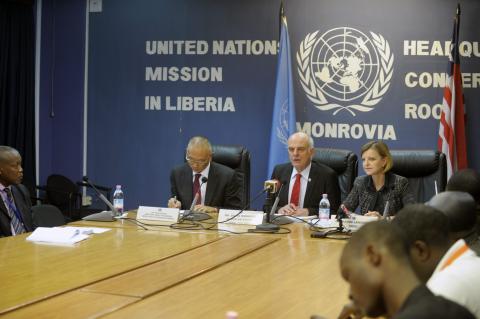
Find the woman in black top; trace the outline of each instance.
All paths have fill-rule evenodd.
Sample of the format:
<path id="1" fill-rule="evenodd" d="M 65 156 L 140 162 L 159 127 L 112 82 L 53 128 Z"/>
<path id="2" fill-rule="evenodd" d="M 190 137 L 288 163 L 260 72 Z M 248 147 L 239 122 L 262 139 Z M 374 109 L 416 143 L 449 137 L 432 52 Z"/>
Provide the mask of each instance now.
<path id="1" fill-rule="evenodd" d="M 407 204 L 416 202 L 408 189 L 408 180 L 404 177 L 389 172 L 393 165 L 392 157 L 387 145 L 381 141 L 372 141 L 362 146 L 361 153 L 364 171 L 367 175 L 357 177 L 351 191 L 343 203 L 344 207 L 350 211 L 355 211 L 359 206 L 361 215 L 383 217 L 392 216 Z"/>

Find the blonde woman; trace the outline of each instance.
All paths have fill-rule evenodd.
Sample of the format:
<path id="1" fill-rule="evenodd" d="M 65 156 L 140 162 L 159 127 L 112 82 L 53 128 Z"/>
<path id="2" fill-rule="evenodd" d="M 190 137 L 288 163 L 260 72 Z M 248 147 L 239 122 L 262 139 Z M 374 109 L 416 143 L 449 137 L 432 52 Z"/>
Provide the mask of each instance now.
<path id="1" fill-rule="evenodd" d="M 392 158 L 388 147 L 383 141 L 371 141 L 361 147 L 361 156 L 364 170 L 366 175 L 357 177 L 351 191 L 343 203 L 343 206 L 350 211 L 355 211 L 359 206 L 361 215 L 382 217 L 383 216 L 393 216 L 402 208 L 407 205 L 415 202 L 414 198 L 408 189 L 408 180 L 404 177 L 389 172 L 393 165 Z"/>

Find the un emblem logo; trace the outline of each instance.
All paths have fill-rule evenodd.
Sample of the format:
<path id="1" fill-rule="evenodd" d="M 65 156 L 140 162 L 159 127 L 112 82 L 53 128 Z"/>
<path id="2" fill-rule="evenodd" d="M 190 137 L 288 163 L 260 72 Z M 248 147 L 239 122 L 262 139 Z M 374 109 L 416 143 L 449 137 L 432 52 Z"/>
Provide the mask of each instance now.
<path id="1" fill-rule="evenodd" d="M 381 35 L 370 32 L 371 37 L 356 29 L 345 27 L 331 29 L 317 37 L 319 31 L 308 34 L 301 43 L 296 56 L 298 67 L 298 72 L 301 84 L 309 100 L 319 109 L 323 111 L 334 110 L 334 116 L 343 109 L 355 116 L 354 110 L 362 112 L 371 111 L 388 90 L 392 76 L 394 56 L 387 41 Z"/>

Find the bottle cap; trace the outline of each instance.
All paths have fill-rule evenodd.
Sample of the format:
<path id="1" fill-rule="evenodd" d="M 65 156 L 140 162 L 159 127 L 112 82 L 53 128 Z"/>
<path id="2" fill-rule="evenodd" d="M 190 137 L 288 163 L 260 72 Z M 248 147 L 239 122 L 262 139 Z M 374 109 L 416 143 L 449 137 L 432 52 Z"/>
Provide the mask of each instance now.
<path id="1" fill-rule="evenodd" d="M 323 199 L 324 198 L 327 198 L 328 196 L 328 194 L 322 194 Z"/>
<path id="2" fill-rule="evenodd" d="M 121 189 L 121 185 L 116 185 L 116 189 Z"/>
<path id="3" fill-rule="evenodd" d="M 227 311 L 225 317 L 227 319 L 238 319 L 238 313 L 235 311 Z"/>

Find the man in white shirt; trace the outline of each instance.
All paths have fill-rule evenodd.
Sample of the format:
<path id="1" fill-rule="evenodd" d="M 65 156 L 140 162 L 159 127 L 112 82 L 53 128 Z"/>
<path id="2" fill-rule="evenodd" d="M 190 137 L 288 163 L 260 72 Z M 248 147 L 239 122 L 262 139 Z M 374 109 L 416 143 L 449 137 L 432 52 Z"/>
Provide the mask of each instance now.
<path id="1" fill-rule="evenodd" d="M 278 213 L 285 215 L 294 215 L 298 216 L 317 215 L 318 211 L 319 203 L 322 198 L 322 194 L 327 193 L 332 211 L 337 211 L 340 203 L 340 192 L 337 174 L 328 166 L 318 163 L 312 161 L 315 151 L 312 138 L 302 132 L 298 132 L 291 135 L 288 140 L 288 150 L 290 163 L 280 164 L 275 167 L 271 178 L 278 180 L 284 185 L 279 195 Z"/>
<path id="2" fill-rule="evenodd" d="M 466 244 L 463 239 L 453 242 L 449 236 L 449 222 L 447 216 L 435 208 L 422 204 L 408 205 L 397 214 L 393 222 L 401 227 L 405 233 L 412 265 L 419 279 L 427 284 L 427 286 L 434 294 L 443 296 L 464 306 L 474 314 L 476 318 L 480 318 L 480 259 Z"/>

